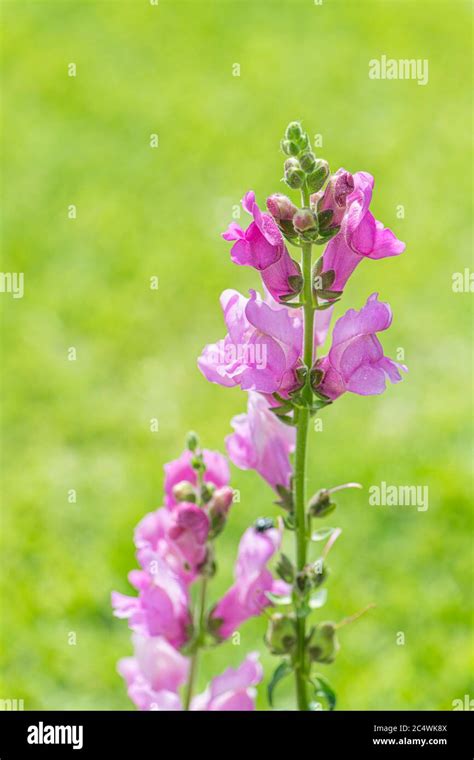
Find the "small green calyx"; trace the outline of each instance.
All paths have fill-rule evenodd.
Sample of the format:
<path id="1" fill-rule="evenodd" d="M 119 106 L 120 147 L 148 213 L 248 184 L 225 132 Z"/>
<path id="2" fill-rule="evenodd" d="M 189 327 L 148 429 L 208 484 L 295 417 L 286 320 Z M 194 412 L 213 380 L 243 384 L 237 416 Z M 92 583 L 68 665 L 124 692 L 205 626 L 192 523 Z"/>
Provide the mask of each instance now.
<path id="1" fill-rule="evenodd" d="M 318 662 L 328 664 L 333 663 L 340 648 L 336 633 L 337 626 L 334 622 L 327 621 L 321 623 L 314 627 L 310 635 L 308 646 L 308 651 L 309 657 L 312 662 Z"/>
<path id="2" fill-rule="evenodd" d="M 280 613 L 274 613 L 270 618 L 265 637 L 265 642 L 271 653 L 277 655 L 289 654 L 293 652 L 296 645 L 296 631 L 294 619 L 291 616 Z"/>
<path id="3" fill-rule="evenodd" d="M 331 501 L 331 495 L 329 491 L 325 489 L 320 489 L 310 500 L 308 506 L 308 512 L 311 517 L 321 518 L 326 516 L 336 509 L 336 504 Z"/>

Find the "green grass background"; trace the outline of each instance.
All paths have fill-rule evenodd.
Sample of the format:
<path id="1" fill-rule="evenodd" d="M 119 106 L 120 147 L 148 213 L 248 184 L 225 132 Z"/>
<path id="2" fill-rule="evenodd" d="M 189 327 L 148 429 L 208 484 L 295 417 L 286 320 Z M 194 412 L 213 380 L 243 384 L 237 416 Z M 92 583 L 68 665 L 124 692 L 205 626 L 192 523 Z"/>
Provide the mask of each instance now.
<path id="1" fill-rule="evenodd" d="M 228 245 L 219 237 L 244 191 L 254 188 L 260 201 L 281 188 L 282 158 L 277 146 L 287 121 L 300 117 L 310 133 L 323 135 L 322 154 L 334 169 L 369 170 L 376 178 L 373 212 L 407 242 L 406 254 L 397 259 L 363 263 L 351 280 L 337 314 L 362 304 L 374 289 L 393 306 L 394 324 L 382 340 L 390 356 L 403 347 L 410 372 L 403 383 L 372 399 L 348 395 L 324 412 L 324 432 L 312 431 L 308 481 L 311 490 L 355 479 L 364 484 L 364 491 L 343 493 L 337 510 L 326 522 L 344 528 L 332 555 L 328 602 L 321 618 L 338 620 L 374 601 L 378 607 L 341 633 L 342 649 L 334 665 L 320 667 L 337 691 L 340 709 L 451 709 L 453 700 L 472 693 L 470 618 L 472 556 L 470 462 L 472 294 L 452 292 L 452 274 L 469 266 L 470 168 L 469 6 L 468 2 L 419 1 L 256 0 L 252 2 L 161 0 L 156 8 L 146 1 L 3 1 L 2 270 L 25 272 L 25 296 L 20 301 L 2 293 L 3 432 L 1 537 L 2 674 L 0 697 L 24 699 L 26 709 L 131 709 L 114 663 L 131 651 L 127 624 L 111 617 L 110 590 L 128 591 L 126 573 L 135 565 L 131 531 L 141 516 L 162 503 L 163 463 L 179 455 L 187 429 L 196 429 L 207 447 L 222 449 L 230 418 L 244 409 L 245 395 L 207 383 L 195 367 L 202 345 L 224 335 L 218 296 L 228 286 L 245 292 L 259 283 L 255 272 L 231 265 Z M 242 493 L 218 546 L 220 572 L 210 587 L 214 600 L 230 584 L 238 537 L 256 516 L 279 514 L 270 490 L 255 473 L 233 470 L 233 486 Z M 262 651 L 267 679 L 276 663 L 263 649 L 264 618 L 242 626 L 240 647 L 229 643 L 202 656 L 198 686 L 254 648 Z M 368 506 L 368 487 L 383 480 L 394 485 L 429 485 L 429 509 Z M 382 56 L 429 59 L 429 82 L 369 80 L 368 60 Z M 278 707 L 294 705 L 290 680 L 278 691 Z M 77 78 L 66 76 L 69 62 L 77 63 Z M 68 205 L 77 205 L 77 220 L 67 219 Z M 159 134 L 159 149 L 149 148 L 151 133 Z M 77 489 L 77 504 L 68 503 L 68 489 Z M 151 276 L 159 276 L 159 291 L 149 289 Z M 67 361 L 70 346 L 77 349 L 77 362 Z M 159 432 L 150 432 L 150 418 L 159 419 Z M 241 77 L 231 76 L 234 62 L 241 64 Z M 405 207 L 405 219 L 396 219 L 399 204 Z M 395 643 L 399 631 L 405 634 L 405 646 Z M 68 645 L 69 632 L 76 632 L 76 646 Z M 262 685 L 257 703 L 267 705 Z"/>

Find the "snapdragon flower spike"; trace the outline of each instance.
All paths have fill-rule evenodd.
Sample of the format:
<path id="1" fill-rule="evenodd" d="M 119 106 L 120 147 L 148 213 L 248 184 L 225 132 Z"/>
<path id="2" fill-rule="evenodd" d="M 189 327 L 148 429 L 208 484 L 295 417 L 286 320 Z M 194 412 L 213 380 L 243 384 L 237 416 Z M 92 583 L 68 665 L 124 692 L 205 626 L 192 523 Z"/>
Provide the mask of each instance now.
<path id="1" fill-rule="evenodd" d="M 261 212 L 255 200 L 255 194 L 252 190 L 245 194 L 242 200 L 243 208 L 253 217 L 253 221 L 245 231 L 234 221 L 221 236 L 228 241 L 236 241 L 231 250 L 231 258 L 234 263 L 253 267 L 261 273 L 263 283 L 276 301 L 293 297 L 298 293 L 301 287 L 301 273 L 298 264 L 292 259 L 287 250 L 280 230 L 271 215 L 265 212 Z"/>
<path id="2" fill-rule="evenodd" d="M 193 453 L 186 449 L 179 458 L 164 465 L 165 475 L 164 489 L 165 491 L 165 502 L 166 506 L 172 509 L 179 503 L 173 493 L 174 487 L 180 483 L 185 482 L 191 483 L 196 488 L 198 481 L 196 470 L 192 467 Z M 228 485 L 230 481 L 230 474 L 227 460 L 223 455 L 216 451 L 211 451 L 203 448 L 202 454 L 205 467 L 205 471 L 203 475 L 203 482 L 213 484 L 217 489 Z"/>
<path id="3" fill-rule="evenodd" d="M 235 569 L 235 582 L 215 607 L 210 616 L 209 625 L 214 635 L 221 639 L 226 639 L 244 622 L 249 618 L 260 615 L 263 610 L 271 604 L 266 592 L 278 595 L 287 595 L 292 587 L 282 581 L 274 578 L 266 565 L 281 545 L 282 533 L 281 527 L 267 527 L 266 522 L 261 528 L 258 523 L 245 531 L 240 542 Z"/>
<path id="4" fill-rule="evenodd" d="M 358 311 L 350 309 L 336 322 L 332 337 L 332 344 L 328 354 L 317 362 L 316 367 L 324 372 L 323 378 L 317 390 L 333 400 L 347 391 L 361 395 L 373 395 L 382 393 L 385 389 L 387 377 L 393 383 L 399 382 L 402 378 L 399 370 L 407 371 L 406 366 L 398 363 L 385 356 L 377 333 L 386 330 L 392 322 L 392 314 L 389 304 L 378 301 L 378 294 L 374 293 L 368 299 L 365 305 Z"/>
<path id="5" fill-rule="evenodd" d="M 247 299 L 235 290 L 227 290 L 222 293 L 221 302 L 228 331 L 224 339 L 206 346 L 198 360 L 198 367 L 207 380 L 229 387 L 238 385 L 244 390 L 252 390 L 267 394 L 278 393 L 286 396 L 300 385 L 296 372 L 301 363 L 303 336 L 303 325 L 299 310 L 291 310 L 268 299 L 264 300 L 254 291 L 250 291 L 251 297 Z M 324 342 L 330 322 L 332 309 L 316 313 L 314 328 L 314 342 L 316 346 Z"/>
<path id="6" fill-rule="evenodd" d="M 127 684 L 128 695 L 140 711 L 179 711 L 183 709 L 178 690 L 186 681 L 189 671 L 189 660 L 171 647 L 164 639 L 157 638 L 145 639 L 134 635 L 135 656 L 121 659 L 118 664 L 118 671 Z M 229 668 L 220 675 L 212 679 L 206 690 L 201 694 L 194 697 L 189 708 L 193 711 L 250 711 L 255 709 L 256 686 L 262 679 L 263 673 L 257 652 L 249 654 L 241 665 L 237 669 Z"/>
<path id="7" fill-rule="evenodd" d="M 284 424 L 270 410 L 271 400 L 267 397 L 251 391 L 248 395 L 247 413 L 237 415 L 230 421 L 235 432 L 226 438 L 226 446 L 229 457 L 236 466 L 244 470 L 251 469 L 256 470 L 275 491 L 278 486 L 289 488 L 292 471 L 290 455 L 295 450 L 296 432 L 295 428 Z"/>
<path id="8" fill-rule="evenodd" d="M 323 194 L 319 193 L 311 196 L 312 205 L 320 211 L 332 211 L 333 215 L 329 226 L 340 225 L 339 233 L 329 241 L 323 255 L 323 274 L 331 270 L 335 271 L 335 278 L 330 288 L 335 291 L 342 291 L 354 270 L 364 258 L 377 259 L 398 255 L 405 250 L 405 244 L 396 237 L 393 232 L 375 219 L 369 208 L 373 193 L 374 179 L 368 172 L 358 172 L 352 175 L 343 169 L 339 169 L 329 182 Z"/>

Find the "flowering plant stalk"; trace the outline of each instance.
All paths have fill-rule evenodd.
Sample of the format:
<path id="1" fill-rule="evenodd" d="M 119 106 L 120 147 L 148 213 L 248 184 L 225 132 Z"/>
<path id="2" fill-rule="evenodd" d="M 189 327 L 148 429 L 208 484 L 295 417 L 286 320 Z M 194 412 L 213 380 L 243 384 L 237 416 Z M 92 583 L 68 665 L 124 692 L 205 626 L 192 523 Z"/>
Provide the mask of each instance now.
<path id="1" fill-rule="evenodd" d="M 366 396 L 384 392 L 387 378 L 396 384 L 406 368 L 385 356 L 377 334 L 389 328 L 392 318 L 390 307 L 373 293 L 359 311 L 350 309 L 335 322 L 328 354 L 320 357 L 316 351 L 326 340 L 335 305 L 342 299 L 346 282 L 364 258 L 375 260 L 400 254 L 406 246 L 369 211 L 374 182 L 371 174 L 340 169 L 332 175 L 326 161 L 315 156 L 300 122 L 291 122 L 280 147 L 286 155 L 283 178 L 289 188 L 300 193 L 301 207 L 279 192 L 267 198 L 267 211 L 261 211 L 251 190 L 244 195 L 241 206 L 253 219 L 245 230 L 233 221 L 222 236 L 232 243 L 231 261 L 260 271 L 264 297 L 252 289 L 248 299 L 231 289 L 220 296 L 228 333 L 222 340 L 206 346 L 198 360 L 199 369 L 209 381 L 247 391 L 247 412 L 232 418 L 233 433 L 225 439 L 229 459 L 241 469 L 255 469 L 276 493 L 284 518 L 259 518 L 241 537 L 235 568 L 235 582 L 220 600 L 209 606 L 206 592 L 216 569 L 214 541 L 225 526 L 232 500 L 227 463 L 220 453 L 201 450 L 195 435 L 190 435 L 186 453 L 165 467 L 165 507 L 143 519 L 136 531 L 137 558 L 142 569 L 128 576 L 140 595 L 134 598 L 113 594 L 115 614 L 129 619 L 134 635 L 135 657 L 120 661 L 119 670 L 127 682 L 130 697 L 140 709 L 192 709 L 233 710 L 254 709 L 254 687 L 263 677 L 257 654 L 252 652 L 237 670 L 228 669 L 199 696 L 193 694 L 200 651 L 227 640 L 247 619 L 265 613 L 269 619 L 265 641 L 271 653 L 281 658 L 268 684 L 268 699 L 273 706 L 275 686 L 293 673 L 298 710 L 334 709 L 336 693 L 316 667 L 333 662 L 339 648 L 337 631 L 366 610 L 339 621 L 312 622 L 313 613 L 326 603 L 327 556 L 341 532 L 338 527 L 313 530 L 314 524 L 335 510 L 334 493 L 361 485 L 351 482 L 321 489 L 309 498 L 306 492 L 308 431 L 310 419 L 348 392 Z M 281 552 L 276 565 L 276 579 L 267 566 L 280 547 L 284 528 L 294 535 L 294 560 Z M 299 262 L 290 256 L 286 243 L 300 250 Z M 323 543 L 323 549 L 314 557 L 313 548 Z M 190 612 L 192 594 L 195 598 L 194 613 Z"/>

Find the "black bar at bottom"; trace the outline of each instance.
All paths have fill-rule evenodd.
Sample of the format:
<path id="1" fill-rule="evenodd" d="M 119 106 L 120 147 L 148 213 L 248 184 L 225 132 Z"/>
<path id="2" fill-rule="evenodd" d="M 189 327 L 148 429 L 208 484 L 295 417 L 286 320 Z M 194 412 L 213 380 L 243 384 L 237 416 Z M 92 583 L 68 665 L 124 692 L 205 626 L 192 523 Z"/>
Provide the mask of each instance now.
<path id="1" fill-rule="evenodd" d="M 320 712 L 306 713 L 275 711 L 261 712 L 192 712 L 24 711 L 0 713 L 0 760 L 16 760 L 25 756 L 58 758 L 77 757 L 95 757 L 100 751 L 122 756 L 127 750 L 153 760 L 165 755 L 182 754 L 187 749 L 218 760 L 239 750 L 252 757 L 260 747 L 267 757 L 284 757 L 291 751 L 291 760 L 298 760 L 312 756 L 322 759 L 343 756 L 395 757 L 401 753 L 410 758 L 453 758 L 460 760 L 473 758 L 472 715 L 467 711 L 428 711 Z"/>

